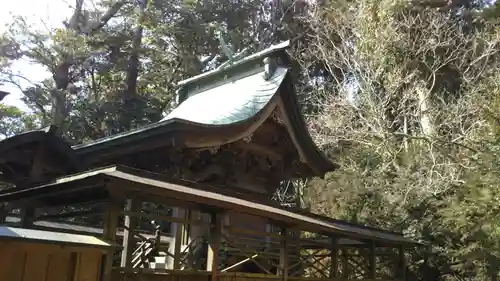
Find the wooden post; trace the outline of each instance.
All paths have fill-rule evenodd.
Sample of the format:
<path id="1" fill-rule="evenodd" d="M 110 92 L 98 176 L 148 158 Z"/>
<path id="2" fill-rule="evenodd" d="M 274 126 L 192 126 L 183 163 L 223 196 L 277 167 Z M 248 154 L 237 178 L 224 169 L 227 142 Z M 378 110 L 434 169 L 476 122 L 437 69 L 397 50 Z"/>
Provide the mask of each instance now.
<path id="1" fill-rule="evenodd" d="M 116 233 L 117 229 L 120 210 L 121 208 L 120 203 L 112 199 L 108 203 L 107 209 L 105 213 L 103 235 L 103 239 L 111 243 L 116 243 Z M 113 254 L 115 253 L 111 249 L 106 256 L 104 264 L 103 273 L 103 281 L 111 281 L 111 276 L 113 264 Z"/>
<path id="2" fill-rule="evenodd" d="M 368 278 L 374 280 L 376 279 L 376 257 L 375 248 L 375 244 L 372 240 L 372 242 L 370 242 L 369 255 L 369 271 L 368 269 L 369 274 Z"/>
<path id="3" fill-rule="evenodd" d="M 124 221 L 125 229 L 124 227 L 123 241 L 122 245 L 123 247 L 121 256 L 121 260 L 120 267 L 127 267 L 131 266 L 132 256 L 133 251 L 135 243 L 134 236 L 134 229 L 137 223 L 137 218 L 133 216 L 129 215 L 125 215 Z M 128 199 L 126 204 L 125 211 L 133 213 L 137 213 L 140 209 L 140 203 L 136 200 L 132 199 Z"/>
<path id="4" fill-rule="evenodd" d="M 347 248 L 343 248 L 345 249 L 342 249 L 342 254 L 343 270 L 342 274 L 344 279 L 348 279 L 350 274 L 349 271 L 349 259 L 348 252 Z"/>
<path id="5" fill-rule="evenodd" d="M 407 280 L 406 275 L 406 262 L 404 245 L 400 245 L 398 248 L 398 262 L 395 274 L 396 275 L 395 277 L 399 279 L 404 281 Z"/>
<path id="6" fill-rule="evenodd" d="M 211 223 L 212 223 L 210 232 L 209 237 L 209 242 L 207 256 L 207 271 L 211 271 L 212 273 L 211 277 L 211 281 L 217 281 L 217 273 L 219 265 L 220 253 L 220 247 L 222 235 L 222 231 L 223 215 L 219 213 L 211 213 Z"/>
<path id="7" fill-rule="evenodd" d="M 175 238 L 174 245 L 174 255 L 173 268 L 176 269 L 181 269 L 181 257 L 183 241 L 185 236 L 185 225 L 186 224 L 178 222 L 180 223 L 175 223 L 175 232 L 173 236 Z M 178 218 L 185 219 L 186 211 L 182 209 L 178 208 L 175 208 L 173 212 L 173 217 L 174 215 Z"/>
<path id="8" fill-rule="evenodd" d="M 197 252 L 198 248 L 196 245 L 199 241 L 193 245 L 193 240 L 200 240 L 204 233 L 202 233 L 203 229 L 199 225 L 195 224 L 191 224 L 188 228 L 188 244 L 190 244 L 190 249 L 188 249 L 188 262 L 190 267 L 194 269 L 199 269 L 199 262 L 197 259 Z M 203 217 L 199 210 L 190 210 L 189 221 L 203 221 Z"/>
<path id="9" fill-rule="evenodd" d="M 34 156 L 29 174 L 29 181 L 22 184 L 21 187 L 26 188 L 33 186 L 33 183 L 40 180 L 43 172 L 43 165 L 45 153 L 45 144 L 43 143 L 38 146 Z M 21 208 L 21 227 L 27 228 L 32 226 L 35 218 L 35 208 L 29 205 L 26 205 Z"/>
<path id="10" fill-rule="evenodd" d="M 272 226 L 268 221 L 265 226 L 265 232 L 269 234 L 265 237 L 265 248 L 268 249 L 270 247 L 271 243 L 271 238 L 270 234 L 272 231 Z"/>
<path id="11" fill-rule="evenodd" d="M 289 249 L 288 249 L 290 242 L 290 234 L 287 228 L 283 228 L 281 234 L 280 257 L 279 263 L 280 269 L 278 270 L 278 274 L 282 276 L 282 280 L 287 281 L 288 279 L 289 256 L 288 253 Z"/>
<path id="12" fill-rule="evenodd" d="M 23 206 L 21 209 L 21 222 L 20 220 L 21 227 L 26 228 L 28 228 L 32 226 L 34 221 L 35 213 L 35 209 L 32 207 L 27 206 Z"/>
<path id="13" fill-rule="evenodd" d="M 330 276 L 330 278 L 335 278 L 339 277 L 338 263 L 338 255 L 339 253 L 338 240 L 336 237 L 332 237 L 331 240 L 332 240 L 331 257 Z"/>
<path id="14" fill-rule="evenodd" d="M 9 210 L 7 206 L 7 203 L 0 203 L 0 224 L 5 224 L 6 220 Z"/>

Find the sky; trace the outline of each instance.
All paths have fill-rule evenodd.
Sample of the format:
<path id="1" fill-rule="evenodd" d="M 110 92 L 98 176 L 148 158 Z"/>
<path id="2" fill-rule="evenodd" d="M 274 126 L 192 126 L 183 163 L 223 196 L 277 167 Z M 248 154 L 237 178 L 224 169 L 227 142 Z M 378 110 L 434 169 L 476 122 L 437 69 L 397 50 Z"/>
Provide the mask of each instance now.
<path id="1" fill-rule="evenodd" d="M 0 34 L 6 30 L 5 26 L 12 22 L 12 15 L 17 15 L 25 17 L 32 26 L 37 29 L 54 28 L 62 26 L 62 21 L 71 15 L 71 7 L 73 0 L 16 0 L 12 1 L 2 1 L 0 12 Z M 50 77 L 50 73 L 45 69 L 40 66 L 34 65 L 25 59 L 13 65 L 13 71 L 21 73 L 25 77 L 34 82 L 39 82 L 46 78 Z M 25 110 L 28 110 L 27 106 L 20 100 L 22 93 L 16 86 L 0 85 L 0 89 L 12 93 L 6 97 L 1 103 L 17 106 Z M 25 87 L 30 84 L 24 81 L 21 86 Z"/>

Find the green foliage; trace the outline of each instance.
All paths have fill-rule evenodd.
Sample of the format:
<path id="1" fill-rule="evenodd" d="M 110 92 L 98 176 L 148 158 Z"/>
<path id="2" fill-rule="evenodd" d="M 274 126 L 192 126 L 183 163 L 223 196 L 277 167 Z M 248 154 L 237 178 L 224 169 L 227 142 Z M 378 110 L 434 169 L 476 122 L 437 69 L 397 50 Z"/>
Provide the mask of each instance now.
<path id="1" fill-rule="evenodd" d="M 8 106 L 0 103 L 0 136 L 3 138 L 18 134 L 22 132 L 31 130 L 36 129 L 39 125 L 36 115 L 29 114 L 16 107 L 12 106 Z"/>
<path id="2" fill-rule="evenodd" d="M 219 58 L 219 43 L 209 27 L 212 22 L 222 24 L 225 36 L 235 51 L 255 44 L 255 39 L 260 27 L 255 17 L 261 7 L 258 1 L 149 1 L 143 15 L 139 13 L 136 2 L 101 1 L 95 10 L 88 10 L 81 14 L 77 24 L 68 19 L 68 26 L 49 31 L 32 29 L 23 18 L 17 18 L 9 27 L 9 31 L 1 36 L 0 69 L 4 69 L 3 81 L 19 85 L 19 75 L 7 71 L 9 64 L 20 58 L 26 59 L 45 67 L 54 77 L 42 83 L 23 89 L 25 102 L 35 113 L 40 114 L 43 126 L 49 123 L 60 125 L 64 138 L 74 143 L 87 141 L 157 121 L 174 104 L 175 82 L 210 69 L 222 62 L 223 58 Z M 121 8 L 113 15 L 113 19 L 100 28 L 93 28 L 118 2 Z M 136 56 L 139 62 L 137 79 L 129 79 L 134 72 L 130 65 Z M 137 85 L 131 86 L 133 80 Z"/>
<path id="3" fill-rule="evenodd" d="M 488 8 L 456 6 L 432 6 L 439 2 L 408 4 L 404 1 L 359 1 L 350 2 L 334 2 L 312 24 L 318 36 L 312 51 L 304 56 L 305 63 L 313 56 L 327 68 L 327 80 L 311 92 L 315 95 L 310 100 L 319 104 L 320 111 L 310 120 L 315 138 L 342 167 L 324 179 L 311 182 L 306 193 L 311 209 L 336 217 L 402 232 L 428 245 L 410 253 L 412 280 L 496 280 L 500 277 L 499 194 L 500 179 L 499 170 L 499 85 L 500 57 L 497 51 L 500 35 Z M 350 89 L 345 84 L 350 81 L 356 86 Z M 345 99 L 350 94 L 356 99 Z"/>

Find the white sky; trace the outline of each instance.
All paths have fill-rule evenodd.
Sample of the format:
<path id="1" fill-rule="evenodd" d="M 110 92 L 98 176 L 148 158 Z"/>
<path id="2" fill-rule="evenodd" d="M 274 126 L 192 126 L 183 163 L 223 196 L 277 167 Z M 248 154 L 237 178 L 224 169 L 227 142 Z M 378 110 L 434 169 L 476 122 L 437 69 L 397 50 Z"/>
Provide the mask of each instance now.
<path id="1" fill-rule="evenodd" d="M 11 23 L 12 15 L 19 15 L 28 19 L 28 23 L 32 24 L 34 28 L 41 29 L 46 29 L 46 25 L 49 29 L 62 26 L 62 21 L 71 15 L 71 8 L 73 0 L 14 0 L 12 1 L 1 1 L 0 16 L 0 33 L 4 32 L 7 24 Z M 33 82 L 38 82 L 51 76 L 44 68 L 32 64 L 28 61 L 23 60 L 17 63 L 13 67 L 14 71 L 18 72 Z M 27 110 L 26 106 L 20 99 L 22 94 L 16 86 L 2 85 L 0 89 L 11 93 L 1 102 L 10 105 L 14 105 Z M 26 82 L 21 84 L 24 87 L 30 84 Z"/>

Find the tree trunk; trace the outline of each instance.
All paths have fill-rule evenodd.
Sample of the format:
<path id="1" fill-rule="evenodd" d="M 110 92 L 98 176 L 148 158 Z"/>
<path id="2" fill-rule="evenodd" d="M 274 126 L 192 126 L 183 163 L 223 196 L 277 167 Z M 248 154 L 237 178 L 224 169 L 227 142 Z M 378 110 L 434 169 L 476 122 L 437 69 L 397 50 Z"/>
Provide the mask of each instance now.
<path id="1" fill-rule="evenodd" d="M 423 134 L 428 135 L 432 135 L 434 132 L 434 127 L 432 121 L 432 117 L 430 112 L 429 95 L 428 91 L 425 87 L 421 86 L 417 86 L 416 90 L 418 95 L 419 108 L 420 116 L 420 121 Z"/>
<path id="2" fill-rule="evenodd" d="M 140 11 L 139 18 L 137 25 L 134 32 L 134 37 L 132 43 L 132 51 L 130 56 L 129 61 L 126 78 L 126 89 L 124 93 L 124 97 L 125 109 L 124 114 L 128 115 L 133 109 L 134 101 L 137 96 L 137 80 L 139 72 L 139 55 L 140 49 L 142 45 L 143 29 L 143 23 L 145 14 L 145 10 L 147 6 L 147 0 L 139 0 L 139 7 Z M 125 116 L 125 130 L 131 130 L 133 120 L 132 120 L 131 116 Z"/>
<path id="3" fill-rule="evenodd" d="M 67 55 L 63 55 L 58 65 L 55 66 L 52 70 L 53 78 L 57 88 L 50 92 L 52 102 L 51 115 L 51 125 L 55 125 L 58 129 L 56 133 L 60 136 L 62 134 L 64 123 L 68 113 L 67 103 L 67 88 L 70 83 L 70 68 L 76 61 L 75 57 Z M 83 16 L 82 11 L 84 0 L 76 0 L 74 12 L 70 20 L 66 25 L 67 29 L 71 30 L 77 34 L 85 34 L 89 35 L 97 31 L 106 25 L 106 24 L 118 11 L 124 4 L 124 0 L 120 0 L 113 4 L 103 16 L 98 21 L 91 23 L 82 22 Z M 88 26 L 82 26 L 86 24 Z"/>

